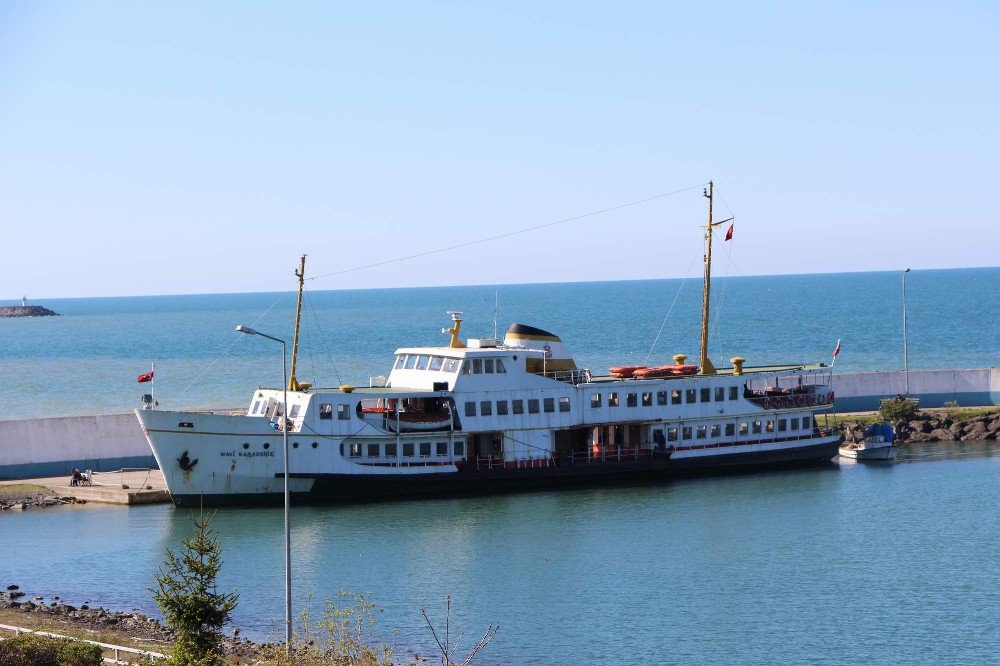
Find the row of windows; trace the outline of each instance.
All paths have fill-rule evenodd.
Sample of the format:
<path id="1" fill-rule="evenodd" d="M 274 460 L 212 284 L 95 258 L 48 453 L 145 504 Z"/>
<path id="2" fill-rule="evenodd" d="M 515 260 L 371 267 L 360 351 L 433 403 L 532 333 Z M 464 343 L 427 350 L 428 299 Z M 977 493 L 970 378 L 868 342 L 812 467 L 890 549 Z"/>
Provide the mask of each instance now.
<path id="1" fill-rule="evenodd" d="M 500 358 L 480 358 L 466 359 L 464 363 L 461 359 L 430 355 L 410 354 L 412 355 L 398 355 L 393 369 L 441 371 L 451 373 L 457 373 L 461 367 L 462 374 L 502 374 L 506 372 L 503 362 Z"/>
<path id="2" fill-rule="evenodd" d="M 812 429 L 813 423 L 812 417 L 801 417 L 801 428 L 799 418 L 760 421 L 744 422 L 739 422 L 738 427 L 740 437 L 749 434 L 774 433 L 777 426 L 777 432 L 796 431 L 808 431 Z M 667 441 L 672 441 L 696 439 L 715 438 L 720 437 L 724 431 L 725 437 L 731 437 L 735 435 L 737 424 L 733 423 L 727 423 L 723 425 L 717 424 L 694 426 L 673 427 L 667 428 Z"/>
<path id="3" fill-rule="evenodd" d="M 509 407 L 512 414 L 523 414 L 525 410 L 525 400 L 517 399 L 509 401 L 498 399 L 495 403 L 495 413 L 499 416 L 507 416 Z M 529 414 L 536 414 L 542 411 L 546 413 L 555 413 L 557 404 L 555 398 L 545 398 L 540 401 L 539 399 L 527 399 L 527 410 Z M 482 401 L 478 403 L 471 401 L 465 402 L 464 412 L 467 417 L 477 416 L 477 404 L 479 416 L 491 416 L 494 412 L 494 403 L 490 401 Z M 571 412 L 571 403 L 569 397 L 559 397 L 558 402 L 558 412 Z"/>
<path id="4" fill-rule="evenodd" d="M 370 458 L 387 457 L 397 457 L 397 443 L 373 443 L 363 444 L 359 442 L 349 444 L 349 457 L 354 458 L 366 457 Z M 437 456 L 449 456 L 449 443 L 445 441 L 433 442 L 406 442 L 402 443 L 402 457 L 431 457 L 432 453 Z M 454 456 L 459 457 L 464 456 L 464 441 L 455 441 L 454 446 Z M 343 444 L 340 450 L 343 456 Z"/>
<path id="5" fill-rule="evenodd" d="M 462 370 L 462 374 L 504 374 L 506 371 L 500 358 L 486 358 L 484 359 L 476 358 L 465 360 Z"/>
<path id="6" fill-rule="evenodd" d="M 714 401 L 721 402 L 727 400 L 737 400 L 739 396 L 739 386 L 730 386 L 727 391 L 726 387 L 709 388 L 678 390 L 669 391 L 669 404 L 676 405 L 687 403 L 692 404 L 698 402 L 712 402 L 714 397 Z M 629 393 L 625 394 L 626 406 L 631 407 L 636 407 L 640 405 L 645 407 L 653 405 L 653 392 L 644 392 L 640 393 Z M 603 397 L 601 393 L 595 393 L 590 395 L 590 407 L 599 409 L 603 403 Z M 607 406 L 616 407 L 620 405 L 620 397 L 618 392 L 609 392 L 607 396 Z M 656 396 L 656 405 L 668 405 L 668 391 L 657 391 Z"/>
<path id="7" fill-rule="evenodd" d="M 333 405 L 328 403 L 320 404 L 319 414 L 320 420 L 332 420 L 333 414 Z M 349 405 L 343 404 L 336 405 L 337 416 L 338 420 L 349 420 L 350 418 Z"/>

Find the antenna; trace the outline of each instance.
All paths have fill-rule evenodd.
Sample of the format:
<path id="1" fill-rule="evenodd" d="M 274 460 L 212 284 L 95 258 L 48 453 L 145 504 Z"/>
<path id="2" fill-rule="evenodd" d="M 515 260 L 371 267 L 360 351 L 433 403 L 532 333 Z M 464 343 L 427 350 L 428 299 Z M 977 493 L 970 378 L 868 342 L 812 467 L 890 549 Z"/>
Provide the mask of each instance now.
<path id="1" fill-rule="evenodd" d="M 493 315 L 493 338 L 497 340 L 497 326 L 499 310 L 499 291 L 498 288 L 495 292 L 495 305 Z"/>

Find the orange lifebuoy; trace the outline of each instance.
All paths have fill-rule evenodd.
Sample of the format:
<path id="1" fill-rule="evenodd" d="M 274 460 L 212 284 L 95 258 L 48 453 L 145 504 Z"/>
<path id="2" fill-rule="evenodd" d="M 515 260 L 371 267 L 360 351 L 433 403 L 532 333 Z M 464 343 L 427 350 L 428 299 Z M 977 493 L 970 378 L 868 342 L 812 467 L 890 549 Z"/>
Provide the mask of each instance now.
<path id="1" fill-rule="evenodd" d="M 633 377 L 634 373 L 639 370 L 644 370 L 648 368 L 645 366 L 633 365 L 631 366 L 621 366 L 611 367 L 609 370 L 610 376 L 618 378 L 629 378 Z"/>

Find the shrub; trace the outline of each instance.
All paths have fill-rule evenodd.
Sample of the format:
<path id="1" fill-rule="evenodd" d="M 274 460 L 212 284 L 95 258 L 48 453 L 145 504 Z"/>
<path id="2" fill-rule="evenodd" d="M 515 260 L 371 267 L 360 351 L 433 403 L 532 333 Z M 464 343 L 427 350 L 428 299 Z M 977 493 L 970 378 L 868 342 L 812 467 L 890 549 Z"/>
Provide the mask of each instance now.
<path id="1" fill-rule="evenodd" d="M 917 399 L 896 398 L 887 398 L 880 401 L 879 414 L 887 421 L 894 421 L 907 420 L 913 418 L 919 410 Z"/>
<path id="2" fill-rule="evenodd" d="M 42 636 L 34 634 L 22 634 L 13 638 L 0 642 L 0 664 L 7 666 L 102 666 L 102 652 L 99 646 L 69 640 Z"/>

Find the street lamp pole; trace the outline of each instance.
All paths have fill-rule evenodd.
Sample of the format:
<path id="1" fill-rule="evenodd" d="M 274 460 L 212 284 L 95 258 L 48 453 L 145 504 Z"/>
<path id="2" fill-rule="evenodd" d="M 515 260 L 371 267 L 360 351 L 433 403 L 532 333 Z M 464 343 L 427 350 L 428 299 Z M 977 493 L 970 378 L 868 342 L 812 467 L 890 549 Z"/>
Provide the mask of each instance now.
<path id="1" fill-rule="evenodd" d="M 908 267 L 902 272 L 902 323 L 903 343 L 904 365 L 904 377 L 905 395 L 909 398 L 908 363 L 907 335 L 906 324 L 906 275 L 912 270 Z"/>
<path id="2" fill-rule="evenodd" d="M 289 481 L 288 412 L 287 390 L 288 386 L 286 352 L 286 344 L 284 340 L 263 333 L 242 325 L 237 325 L 236 330 L 241 333 L 263 337 L 279 343 L 282 349 L 283 395 L 283 413 L 281 425 L 283 444 L 284 484 L 284 536 L 285 558 L 285 630 L 286 656 L 291 657 L 291 637 L 292 633 L 291 616 L 291 558 L 290 535 L 290 492 Z"/>

